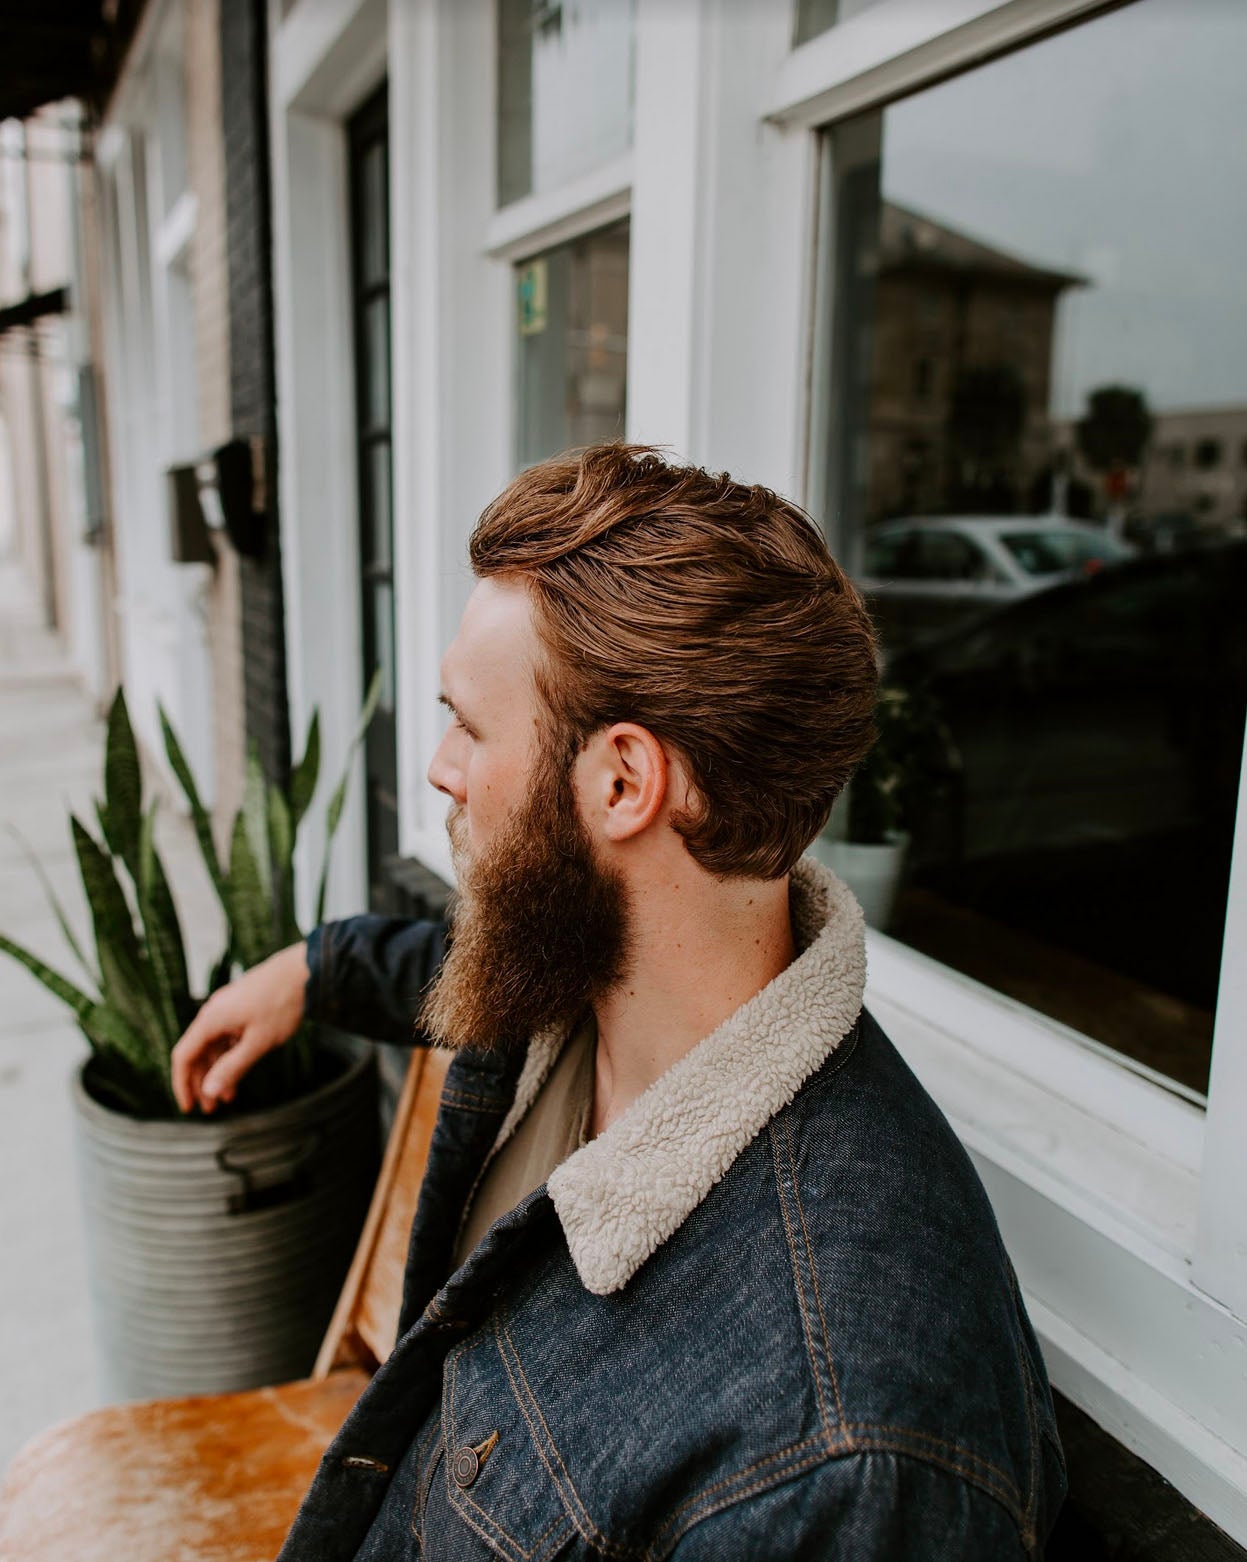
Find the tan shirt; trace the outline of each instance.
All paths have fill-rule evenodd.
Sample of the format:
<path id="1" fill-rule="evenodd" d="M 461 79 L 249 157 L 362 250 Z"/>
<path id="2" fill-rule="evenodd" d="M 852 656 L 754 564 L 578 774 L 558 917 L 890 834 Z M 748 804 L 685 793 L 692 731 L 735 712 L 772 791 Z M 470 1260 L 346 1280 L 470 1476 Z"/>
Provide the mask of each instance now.
<path id="1" fill-rule="evenodd" d="M 457 1240 L 454 1260 L 456 1268 L 463 1263 L 495 1220 L 512 1211 L 525 1196 L 545 1183 L 552 1171 L 587 1141 L 594 1096 L 597 1032 L 591 1011 L 570 1036 L 527 1113 L 487 1166 Z"/>

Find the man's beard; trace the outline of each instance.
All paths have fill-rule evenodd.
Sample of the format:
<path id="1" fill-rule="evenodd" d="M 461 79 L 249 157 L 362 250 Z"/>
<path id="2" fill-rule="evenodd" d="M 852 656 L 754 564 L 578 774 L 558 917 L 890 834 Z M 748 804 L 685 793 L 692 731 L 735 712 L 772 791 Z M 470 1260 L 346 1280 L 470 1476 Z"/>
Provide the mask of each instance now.
<path id="1" fill-rule="evenodd" d="M 468 857 L 462 807 L 454 806 L 447 821 L 459 885 L 449 952 L 422 1004 L 416 1023 L 432 1043 L 452 1047 L 496 1048 L 523 1045 L 536 1031 L 576 1021 L 593 1001 L 618 983 L 625 971 L 631 946 L 630 918 L 623 878 L 600 864 L 580 816 L 571 781 L 572 756 L 546 745 L 533 767 L 531 796 L 475 859 Z"/>

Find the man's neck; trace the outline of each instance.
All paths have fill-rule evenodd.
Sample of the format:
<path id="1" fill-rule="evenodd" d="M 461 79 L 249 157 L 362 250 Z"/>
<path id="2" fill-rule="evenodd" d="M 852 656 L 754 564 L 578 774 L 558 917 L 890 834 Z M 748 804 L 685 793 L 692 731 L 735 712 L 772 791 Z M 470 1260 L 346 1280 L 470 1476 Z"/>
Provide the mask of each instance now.
<path id="1" fill-rule="evenodd" d="M 627 977 L 594 1006 L 598 1036 L 592 1132 L 596 1136 L 621 1115 L 644 1090 L 788 966 L 795 957 L 788 902 L 788 880 L 719 882 L 701 874 L 682 874 L 683 883 L 668 881 L 635 888 L 634 904 L 645 908 L 635 919 L 633 952 Z"/>

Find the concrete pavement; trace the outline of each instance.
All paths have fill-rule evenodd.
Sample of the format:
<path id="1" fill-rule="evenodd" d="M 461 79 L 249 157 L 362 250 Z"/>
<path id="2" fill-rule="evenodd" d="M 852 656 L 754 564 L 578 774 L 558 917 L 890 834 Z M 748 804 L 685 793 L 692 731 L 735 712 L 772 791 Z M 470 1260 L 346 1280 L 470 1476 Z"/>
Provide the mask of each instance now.
<path id="1" fill-rule="evenodd" d="M 62 1007 L 12 960 L 0 954 L 0 1472 L 23 1442 L 39 1429 L 98 1404 L 82 1223 L 77 1194 L 69 1081 L 89 1049 Z M 41 627 L 34 593 L 15 564 L 0 560 L 0 825 L 13 824 L 41 860 L 80 937 L 89 945 L 89 924 L 72 850 L 67 817 L 71 808 L 89 822 L 92 799 L 102 792 L 103 724 L 72 677 L 56 637 Z M 199 978 L 220 946 L 220 917 L 188 822 L 170 806 L 163 808 L 157 836 L 191 945 L 192 973 Z M 33 872 L 9 832 L 0 829 L 0 928 L 72 978 L 75 966 Z"/>

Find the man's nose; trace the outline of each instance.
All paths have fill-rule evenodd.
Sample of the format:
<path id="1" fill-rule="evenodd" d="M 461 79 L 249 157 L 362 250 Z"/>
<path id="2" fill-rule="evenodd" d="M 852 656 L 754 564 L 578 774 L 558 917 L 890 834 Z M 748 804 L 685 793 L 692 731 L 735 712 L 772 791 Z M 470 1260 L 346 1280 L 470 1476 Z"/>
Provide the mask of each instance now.
<path id="1" fill-rule="evenodd" d="M 454 764 L 452 758 L 447 752 L 447 740 L 443 739 L 430 764 L 427 774 L 428 781 L 438 790 L 453 799 L 456 803 L 463 804 L 467 798 L 463 784 L 463 773 L 461 767 Z"/>

